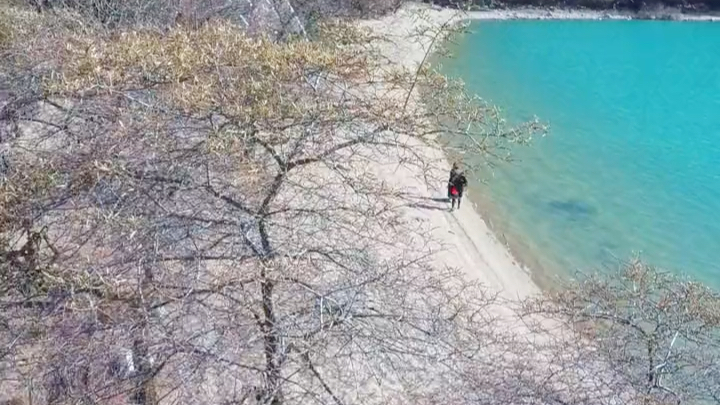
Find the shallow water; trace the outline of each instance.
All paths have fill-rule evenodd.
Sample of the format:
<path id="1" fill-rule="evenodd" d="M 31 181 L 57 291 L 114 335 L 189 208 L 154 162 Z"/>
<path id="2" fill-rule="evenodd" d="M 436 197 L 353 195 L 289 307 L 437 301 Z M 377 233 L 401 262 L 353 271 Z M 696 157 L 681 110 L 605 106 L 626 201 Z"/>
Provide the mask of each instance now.
<path id="1" fill-rule="evenodd" d="M 601 270 L 637 253 L 651 264 L 699 279 L 715 287 L 720 287 L 720 24 L 693 22 L 605 21 L 482 21 L 471 24 L 472 34 L 465 35 L 453 49 L 457 58 L 444 61 L 443 72 L 464 79 L 469 89 L 502 108 L 510 121 L 526 120 L 535 115 L 552 126 L 548 136 L 514 153 L 520 162 L 498 168 L 493 175 L 482 173 L 489 185 L 481 191 L 492 213 L 491 219 L 496 228 L 548 272 L 568 275 L 575 271 Z"/>

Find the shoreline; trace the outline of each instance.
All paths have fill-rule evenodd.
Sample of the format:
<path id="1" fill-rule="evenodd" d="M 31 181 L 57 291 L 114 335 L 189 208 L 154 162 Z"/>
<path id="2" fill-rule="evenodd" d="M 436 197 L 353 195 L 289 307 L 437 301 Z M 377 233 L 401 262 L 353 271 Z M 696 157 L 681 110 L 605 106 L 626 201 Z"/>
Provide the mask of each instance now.
<path id="1" fill-rule="evenodd" d="M 426 8 L 436 11 L 448 10 L 462 15 L 462 20 L 599 20 L 640 20 L 663 21 L 694 22 L 720 22 L 720 14 L 704 13 L 697 13 L 687 14 L 677 9 L 667 8 L 661 8 L 636 12 L 617 10 L 594 10 L 586 9 L 523 7 L 516 8 L 477 10 L 460 10 L 448 9 L 436 6 L 429 6 Z"/>
<path id="2" fill-rule="evenodd" d="M 475 206 L 475 201 L 471 196 L 475 191 L 471 189 L 462 208 L 452 213 L 448 212 L 449 204 L 445 203 L 431 210 L 410 207 L 406 214 L 409 220 L 420 220 L 424 222 L 433 239 L 439 242 L 444 248 L 436 254 L 433 261 L 440 268 L 446 266 L 459 269 L 469 277 L 480 282 L 510 302 L 539 294 L 543 291 L 533 277 L 533 271 L 516 257 L 508 246 L 501 241 Z M 433 39 L 425 35 L 417 36 L 416 31 L 428 26 L 438 27 L 449 24 L 460 23 L 467 19 L 465 13 L 449 9 L 439 9 L 421 5 L 407 5 L 395 13 L 379 19 L 364 21 L 361 25 L 392 40 L 380 45 L 381 53 L 391 66 L 401 66 L 414 71 L 432 50 Z M 391 170 L 387 168 L 378 172 L 383 181 L 402 186 L 434 200 L 441 200 L 445 196 L 444 183 L 428 184 L 424 173 L 419 170 Z M 439 145 L 429 145 L 414 139 L 418 153 L 434 165 L 430 178 L 439 179 L 445 178 L 450 168 L 448 157 Z M 416 90 L 412 98 L 414 103 L 422 104 Z"/>
<path id="3" fill-rule="evenodd" d="M 461 210 L 451 214 L 446 212 L 421 213 L 413 212 L 407 215 L 412 219 L 422 219 L 430 225 L 433 237 L 447 248 L 436 259 L 436 266 L 450 266 L 460 269 L 470 277 L 494 289 L 510 300 L 527 297 L 551 290 L 559 286 L 564 274 L 563 269 L 554 265 L 551 260 L 544 261 L 540 253 L 535 252 L 529 240 L 496 226 L 493 222 L 492 203 L 475 196 L 476 190 L 471 188 L 466 198 L 466 203 Z M 418 36 L 417 31 L 422 28 L 469 24 L 473 21 L 514 20 L 658 20 L 720 22 L 720 15 L 700 14 L 682 14 L 675 10 L 661 10 L 636 13 L 614 11 L 526 8 L 471 11 L 458 10 L 419 3 L 407 3 L 395 13 L 376 19 L 363 21 L 360 25 L 391 39 L 390 43 L 381 46 L 381 53 L 390 65 L 402 66 L 413 72 L 433 52 L 430 48 L 435 40 L 425 35 Z M 422 173 L 401 174 L 384 171 L 383 180 L 417 189 L 424 188 L 426 193 L 436 196 L 444 196 L 441 184 L 433 185 L 427 184 Z M 417 145 L 426 157 L 435 161 L 435 165 L 443 169 L 434 173 L 433 178 L 444 178 L 450 167 L 450 156 L 437 145 Z M 412 98 L 414 103 L 423 104 L 416 91 Z"/>
<path id="4" fill-rule="evenodd" d="M 523 237 L 521 233 L 515 232 L 507 226 L 507 222 L 501 214 L 495 212 L 498 202 L 489 197 L 483 197 L 483 191 L 490 191 L 484 184 L 479 191 L 469 195 L 468 200 L 473 206 L 474 210 L 482 217 L 488 228 L 495 236 L 495 237 L 530 275 L 533 282 L 541 291 L 554 291 L 560 286 L 563 278 L 572 276 L 561 271 L 562 267 L 547 255 L 543 256 L 527 237 Z M 474 186 L 474 190 L 479 186 Z"/>

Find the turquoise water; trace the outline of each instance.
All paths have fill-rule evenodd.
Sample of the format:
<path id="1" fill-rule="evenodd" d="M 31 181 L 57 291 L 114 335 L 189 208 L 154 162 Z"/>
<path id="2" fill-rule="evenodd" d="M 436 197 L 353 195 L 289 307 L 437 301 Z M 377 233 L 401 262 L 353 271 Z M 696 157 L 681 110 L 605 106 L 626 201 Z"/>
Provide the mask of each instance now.
<path id="1" fill-rule="evenodd" d="M 567 275 L 577 270 L 592 271 L 617 266 L 618 262 L 639 253 L 647 262 L 672 271 L 690 275 L 720 288 L 720 24 L 706 23 L 631 21 L 499 21 L 472 23 L 471 30 L 455 47 L 456 58 L 444 62 L 443 72 L 463 79 L 470 90 L 500 107 L 511 122 L 537 116 L 552 127 L 548 136 L 514 154 L 521 161 L 480 175 L 488 181 L 487 189 L 480 190 L 489 204 L 493 223 L 512 245 L 518 246 L 547 272 Z"/>

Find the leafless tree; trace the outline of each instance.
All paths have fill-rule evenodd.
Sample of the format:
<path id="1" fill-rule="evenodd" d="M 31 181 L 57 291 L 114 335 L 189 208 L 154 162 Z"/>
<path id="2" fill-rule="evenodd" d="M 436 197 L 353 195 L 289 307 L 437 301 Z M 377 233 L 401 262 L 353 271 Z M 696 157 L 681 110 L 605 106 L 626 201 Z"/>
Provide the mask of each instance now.
<path id="1" fill-rule="evenodd" d="M 601 364 L 607 375 L 611 375 L 617 386 L 622 386 L 635 393 L 635 402 L 657 404 L 718 403 L 720 382 L 718 373 L 719 315 L 720 295 L 704 286 L 659 271 L 637 260 L 625 264 L 620 273 L 592 276 L 582 275 L 579 280 L 564 286 L 557 292 L 528 303 L 527 314 L 541 314 L 566 321 L 566 329 L 577 333 L 564 342 L 567 352 L 575 353 L 572 361 L 576 364 Z M 555 357 L 555 363 L 567 365 L 569 361 Z"/>
<path id="2" fill-rule="evenodd" d="M 0 365 L 2 390 L 30 403 L 92 403 L 431 404 L 613 404 L 668 398 L 657 393 L 671 392 L 688 397 L 683 384 L 669 384 L 670 356 L 648 364 L 650 386 L 619 366 L 637 366 L 638 343 L 628 343 L 621 355 L 615 352 L 619 332 L 644 328 L 645 317 L 631 329 L 603 323 L 591 329 L 602 338 L 575 335 L 577 321 L 558 332 L 516 336 L 495 298 L 453 270 L 439 267 L 431 259 L 442 246 L 428 237 L 428 229 L 401 215 L 414 198 L 406 189 L 383 182 L 377 166 L 415 167 L 432 180 L 439 162 L 429 161 L 421 148 L 438 144 L 438 135 L 491 161 L 505 159 L 504 150 L 539 128 L 533 122 L 521 130 L 505 129 L 495 110 L 466 95 L 460 87 L 423 66 L 413 71 L 387 67 L 374 48 L 378 39 L 343 24 L 320 23 L 316 40 L 280 43 L 250 37 L 228 23 L 199 26 L 185 23 L 166 31 L 147 30 L 121 31 L 84 22 L 73 13 L 44 13 L 3 11 L 8 19 L 1 90 L 5 93 L 0 113 L 4 162 L 0 179 L 0 277 Z M 615 302 L 614 312 L 631 309 L 616 289 L 575 288 L 528 308 L 547 326 L 550 318 L 595 320 L 586 304 Z M 419 107 L 410 94 L 420 87 L 433 99 L 432 109 Z M 714 370 L 709 366 L 691 375 L 707 383 Z M 650 335 L 654 355 L 660 352 L 661 334 Z M 678 347 L 685 329 L 674 328 L 672 348 Z M 419 32 L 440 41 L 440 30 Z M 715 396 L 708 382 L 704 398 Z"/>
<path id="3" fill-rule="evenodd" d="M 421 152 L 441 139 L 494 161 L 506 159 L 505 150 L 541 128 L 533 122 L 518 130 L 504 127 L 496 111 L 423 65 L 412 71 L 388 67 L 376 50 L 378 38 L 343 24 L 321 22 L 314 40 L 279 43 L 249 36 L 232 24 L 180 24 L 168 30 L 116 30 L 86 21 L 71 12 L 40 13 L 3 8 L 1 31 L 0 124 L 3 160 L 0 173 L 0 384 L 7 401 L 59 404 L 97 403 L 356 404 L 594 404 L 647 403 L 716 398 L 716 297 L 696 284 L 678 283 L 636 264 L 622 281 L 587 280 L 559 294 L 528 304 L 525 318 L 534 334 L 514 335 L 515 323 L 490 294 L 455 271 L 438 266 L 431 258 L 443 247 L 428 237 L 428 228 L 406 219 L 402 211 L 420 196 L 382 180 L 377 168 L 384 165 L 417 169 L 434 182 L 439 163 Z M 433 100 L 431 109 L 420 107 L 411 96 L 419 87 Z M 445 27 L 418 32 L 438 42 Z"/>
<path id="4" fill-rule="evenodd" d="M 513 142 L 522 135 L 512 131 L 487 132 L 491 111 L 427 68 L 412 73 L 383 66 L 369 35 L 344 24 L 322 23 L 317 40 L 280 43 L 248 36 L 231 24 L 122 32 L 80 23 L 70 14 L 43 15 L 20 14 L 12 30 L 27 30 L 25 43 L 13 42 L 5 51 L 23 70 L 6 70 L 12 95 L 1 111 L 7 164 L 0 183 L 2 253 L 0 305 L 6 326 L 0 331 L 6 355 L 2 358 L 4 384 L 41 403 L 208 403 L 317 404 L 383 403 L 450 398 L 465 403 L 490 403 L 496 393 L 519 403 L 531 403 L 537 389 L 523 385 L 522 344 L 496 330 L 495 298 L 451 269 L 436 268 L 430 259 L 439 248 L 422 226 L 404 220 L 401 212 L 408 202 L 407 191 L 380 181 L 373 165 L 394 162 L 432 172 L 437 162 L 427 162 L 417 148 L 444 132 L 454 136 L 472 136 L 482 130 L 479 144 Z M 423 85 L 439 103 L 431 112 L 408 103 L 405 93 Z M 467 114 L 463 125 L 448 125 L 445 117 Z M 52 37 L 37 22 L 56 21 Z M 36 84 L 32 92 L 15 84 L 24 81 Z M 511 384 L 496 385 L 506 376 L 513 376 Z"/>
<path id="5" fill-rule="evenodd" d="M 338 1 L 316 0 L 184 0 L 177 1 L 163 0 L 23 0 L 29 5 L 39 13 L 50 13 L 62 10 L 74 10 L 85 20 L 93 20 L 108 28 L 129 27 L 150 27 L 166 29 L 177 23 L 189 24 L 195 26 L 220 19 L 234 23 L 254 31 L 283 38 L 294 35 L 304 35 L 306 25 L 311 24 L 318 16 L 322 18 L 348 16 L 359 17 L 376 16 L 395 11 L 403 4 L 405 0 L 342 0 Z M 16 4 L 24 1 L 16 0 Z"/>

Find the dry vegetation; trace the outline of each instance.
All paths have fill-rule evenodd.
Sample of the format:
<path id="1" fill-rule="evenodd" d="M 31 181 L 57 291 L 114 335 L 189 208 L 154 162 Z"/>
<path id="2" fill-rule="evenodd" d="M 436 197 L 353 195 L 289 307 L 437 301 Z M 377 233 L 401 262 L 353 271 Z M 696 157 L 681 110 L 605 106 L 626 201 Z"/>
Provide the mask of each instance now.
<path id="1" fill-rule="evenodd" d="M 46 32 L 23 11 L 14 15 L 13 30 L 33 29 L 33 35 L 6 52 L 25 67 L 7 87 L 30 75 L 37 91 L 13 87 L 3 116 L 8 165 L 3 174 L 3 330 L 5 390 L 42 403 L 252 403 L 387 403 L 408 398 L 463 397 L 461 374 L 491 363 L 492 353 L 480 345 L 494 340 L 491 316 L 484 310 L 493 299 L 462 280 L 457 271 L 430 268 L 428 259 L 437 247 L 399 217 L 403 194 L 378 180 L 366 168 L 375 161 L 405 159 L 407 164 L 429 169 L 411 143 L 435 138 L 441 118 L 463 108 L 476 125 L 486 125 L 484 110 L 432 72 L 386 71 L 374 51 L 369 34 L 340 23 L 319 23 L 314 41 L 277 42 L 248 35 L 230 23 L 167 29 L 109 30 L 99 24 L 70 24 L 76 14 L 52 14 L 54 31 Z M 415 84 L 428 85 L 446 105 L 432 113 L 398 101 Z M 513 142 L 502 133 L 495 142 Z"/>
<path id="2" fill-rule="evenodd" d="M 578 282 L 570 283 L 547 299 L 534 300 L 527 303 L 527 314 L 541 313 L 565 320 L 572 329 L 579 331 L 580 338 L 565 346 L 566 350 L 572 347 L 585 364 L 601 357 L 620 384 L 635 387 L 643 403 L 677 404 L 682 403 L 719 403 L 720 397 L 720 295 L 705 286 L 664 273 L 635 260 L 626 264 L 615 277 L 583 276 Z"/>
<path id="3" fill-rule="evenodd" d="M 277 41 L 255 36 L 228 22 L 152 28 L 145 25 L 114 28 L 70 8 L 41 13 L 17 7 L 3 7 L 1 13 L 0 128 L 2 163 L 0 170 L 0 399 L 30 404 L 484 404 L 575 404 L 632 402 L 645 392 L 637 373 L 607 373 L 607 365 L 624 359 L 637 365 L 633 357 L 608 357 L 607 338 L 592 352 L 577 339 L 539 343 L 506 331 L 494 310 L 498 300 L 454 270 L 434 268 L 430 259 L 440 248 L 421 226 L 403 218 L 408 191 L 391 187 L 375 174 L 374 166 L 389 162 L 412 167 L 430 176 L 437 163 L 426 159 L 421 150 L 442 134 L 491 163 L 505 158 L 505 150 L 543 129 L 533 122 L 515 130 L 504 127 L 495 110 L 466 95 L 460 86 L 425 68 L 413 72 L 386 65 L 375 47 L 380 38 L 339 21 L 320 21 L 313 32 L 314 40 Z M 549 307 L 545 301 L 527 308 L 544 313 L 583 314 L 577 296 L 557 295 Z M 581 299 L 612 303 L 619 291 L 587 288 Z M 431 110 L 408 101 L 409 91 L 420 86 L 435 100 Z M 668 336 L 700 315 L 697 304 L 691 318 L 671 318 L 675 329 L 652 340 L 660 349 Z M 691 396 L 659 379 L 671 369 L 666 365 L 656 373 L 659 386 Z M 640 294 L 638 302 L 625 301 L 624 310 L 635 308 L 649 296 Z M 602 379 L 587 370 L 602 369 Z"/>

